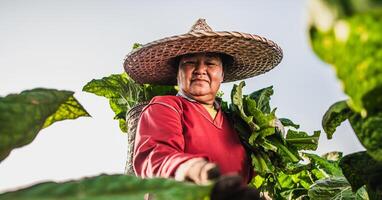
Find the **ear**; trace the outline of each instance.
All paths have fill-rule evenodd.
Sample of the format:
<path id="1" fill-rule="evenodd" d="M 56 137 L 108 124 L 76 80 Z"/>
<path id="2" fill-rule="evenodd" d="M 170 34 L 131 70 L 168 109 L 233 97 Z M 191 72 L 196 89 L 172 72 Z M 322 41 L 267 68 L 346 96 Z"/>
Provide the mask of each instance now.
<path id="1" fill-rule="evenodd" d="M 221 82 L 225 81 L 224 80 L 224 71 L 222 71 L 222 81 Z"/>

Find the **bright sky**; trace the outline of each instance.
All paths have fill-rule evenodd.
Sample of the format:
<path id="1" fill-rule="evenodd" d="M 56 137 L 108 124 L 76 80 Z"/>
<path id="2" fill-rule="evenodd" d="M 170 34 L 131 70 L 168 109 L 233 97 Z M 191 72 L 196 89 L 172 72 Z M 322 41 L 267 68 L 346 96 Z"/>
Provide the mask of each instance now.
<path id="1" fill-rule="evenodd" d="M 328 107 L 335 102 L 346 98 L 332 68 L 321 61 L 315 56 L 309 46 L 307 35 L 307 19 L 306 0 L 253 0 L 231 1 L 214 0 L 174 1 L 167 0 L 155 1 L 111 0 L 107 1 L 95 0 L 69 0 L 65 1 L 53 0 L 36 0 L 32 1 L 10 0 L 0 0 L 0 96 L 38 87 L 62 89 L 76 91 L 75 95 L 93 117 L 55 123 L 41 132 L 31 144 L 15 150 L 0 165 L 0 191 L 6 191 L 48 180 L 60 181 L 105 173 L 123 173 L 127 153 L 126 141 L 128 137 L 121 132 L 106 99 L 81 91 L 83 86 L 92 79 L 96 79 L 123 71 L 122 62 L 134 43 L 145 43 L 168 36 L 186 33 L 198 18 L 205 18 L 210 26 L 215 30 L 237 31 L 261 35 L 272 40 L 281 46 L 284 52 L 284 59 L 275 69 L 263 75 L 246 80 L 245 92 L 250 92 L 273 84 L 275 92 L 271 102 L 273 107 L 277 107 L 277 116 L 290 118 L 301 125 L 301 129 L 311 133 L 315 130 L 321 130 L 321 119 Z M 362 149 L 347 121 L 336 132 L 333 139 L 328 141 L 323 133 L 320 139 L 319 154 L 330 151 L 342 151 L 346 154 Z M 227 83 L 221 87 L 228 99 L 233 83 Z"/>

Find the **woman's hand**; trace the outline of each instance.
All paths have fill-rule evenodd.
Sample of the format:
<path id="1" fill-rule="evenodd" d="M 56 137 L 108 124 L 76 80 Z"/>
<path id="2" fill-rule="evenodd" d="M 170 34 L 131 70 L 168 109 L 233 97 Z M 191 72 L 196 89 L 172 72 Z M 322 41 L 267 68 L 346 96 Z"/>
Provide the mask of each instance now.
<path id="1" fill-rule="evenodd" d="M 217 165 L 206 160 L 202 158 L 195 158 L 187 161 L 180 165 L 177 170 L 175 174 L 175 179 L 180 181 L 187 180 L 188 180 L 200 185 L 206 185 L 211 183 L 211 179 L 213 179 L 219 176 L 220 176 L 219 170 L 217 169 Z"/>
<path id="2" fill-rule="evenodd" d="M 186 179 L 188 179 L 200 185 L 206 185 L 210 183 L 210 178 L 209 180 L 208 172 L 212 169 L 217 167 L 216 164 L 204 160 L 195 163 L 191 166 L 186 175 Z"/>

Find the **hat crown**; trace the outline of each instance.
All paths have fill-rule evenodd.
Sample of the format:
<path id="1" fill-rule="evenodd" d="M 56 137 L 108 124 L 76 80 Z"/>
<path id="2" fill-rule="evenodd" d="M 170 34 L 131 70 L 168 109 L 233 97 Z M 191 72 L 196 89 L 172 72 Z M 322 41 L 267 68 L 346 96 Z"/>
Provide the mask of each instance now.
<path id="1" fill-rule="evenodd" d="M 193 26 L 192 26 L 190 31 L 188 32 L 193 32 L 202 31 L 211 32 L 213 31 L 211 27 L 207 24 L 205 19 L 200 18 L 200 20 L 199 18 Z"/>

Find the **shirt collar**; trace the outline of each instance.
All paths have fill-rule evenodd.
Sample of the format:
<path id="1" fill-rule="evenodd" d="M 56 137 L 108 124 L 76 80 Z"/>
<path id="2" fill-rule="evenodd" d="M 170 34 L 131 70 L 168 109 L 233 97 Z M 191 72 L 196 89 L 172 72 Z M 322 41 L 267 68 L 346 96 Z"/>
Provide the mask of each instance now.
<path id="1" fill-rule="evenodd" d="M 178 96 L 179 96 L 184 98 L 191 102 L 197 102 L 196 100 L 189 97 L 185 95 L 183 91 L 179 90 L 177 94 L 175 95 Z M 217 110 L 219 110 L 221 106 L 219 101 L 218 101 L 216 97 L 214 103 L 214 108 Z"/>

